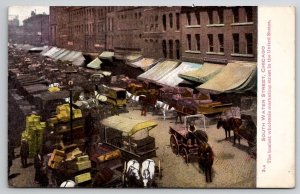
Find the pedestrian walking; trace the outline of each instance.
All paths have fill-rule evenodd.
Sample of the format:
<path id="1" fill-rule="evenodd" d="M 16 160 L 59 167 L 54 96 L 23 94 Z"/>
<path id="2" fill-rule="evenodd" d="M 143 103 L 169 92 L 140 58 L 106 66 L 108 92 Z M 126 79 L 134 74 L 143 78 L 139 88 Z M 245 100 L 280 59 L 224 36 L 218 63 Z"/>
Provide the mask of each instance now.
<path id="1" fill-rule="evenodd" d="M 23 139 L 22 138 L 21 145 L 20 153 L 22 168 L 26 168 L 27 166 L 27 159 L 29 155 L 29 145 L 27 141 Z"/>
<path id="2" fill-rule="evenodd" d="M 35 155 L 34 160 L 35 176 L 35 181 L 36 183 L 40 183 L 41 181 L 41 169 L 43 165 L 43 161 L 42 154 L 39 152 Z"/>

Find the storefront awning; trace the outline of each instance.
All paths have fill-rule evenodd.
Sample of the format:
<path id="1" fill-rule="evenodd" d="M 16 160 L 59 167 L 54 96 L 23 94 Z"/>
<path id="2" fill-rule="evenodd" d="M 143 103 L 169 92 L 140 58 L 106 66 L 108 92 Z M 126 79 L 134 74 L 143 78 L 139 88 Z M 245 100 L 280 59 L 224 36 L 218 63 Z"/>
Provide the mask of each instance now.
<path id="1" fill-rule="evenodd" d="M 97 57 L 86 66 L 89 68 L 96 69 L 100 69 L 101 67 L 102 61 Z"/>
<path id="2" fill-rule="evenodd" d="M 123 136 L 131 136 L 138 132 L 139 131 L 145 129 L 150 130 L 157 126 L 157 123 L 153 121 L 141 120 L 134 118 L 128 118 L 120 116 L 111 116 L 113 117 L 109 117 L 101 121 L 101 124 L 107 127 L 115 129 L 119 131 L 123 132 Z"/>
<path id="3" fill-rule="evenodd" d="M 66 49 L 60 49 L 59 51 L 50 56 L 52 59 L 56 59 L 57 56 L 58 58 L 58 56 L 66 51 Z"/>
<path id="4" fill-rule="evenodd" d="M 112 61 L 112 60 L 114 56 L 114 52 L 105 51 L 103 52 L 99 55 L 100 60 L 101 59 L 107 59 Z"/>
<path id="5" fill-rule="evenodd" d="M 50 57 L 50 55 L 51 55 L 59 50 L 59 48 L 55 47 L 53 47 L 45 53 L 42 53 L 43 56 Z"/>
<path id="6" fill-rule="evenodd" d="M 182 62 L 179 66 L 168 73 L 165 76 L 156 82 L 158 82 L 158 84 L 163 85 L 174 87 L 178 85 L 180 83 L 184 81 L 183 79 L 178 76 L 178 74 L 197 69 L 201 67 L 201 65 L 199 64 L 186 62 Z"/>
<path id="7" fill-rule="evenodd" d="M 229 63 L 223 68 L 221 72 L 205 83 L 197 87 L 198 90 L 203 91 L 207 91 L 213 93 L 236 92 L 243 92 L 248 90 L 252 90 L 256 89 L 256 82 L 257 78 L 256 75 L 257 67 L 256 63 L 244 62 L 237 62 L 235 63 Z"/>
<path id="8" fill-rule="evenodd" d="M 134 62 L 142 58 L 142 55 L 140 54 L 129 54 L 131 55 L 127 55 L 125 58 L 126 61 L 130 63 L 130 62 Z"/>
<path id="9" fill-rule="evenodd" d="M 71 51 L 67 50 L 65 50 L 65 51 L 61 53 L 54 58 L 54 60 L 59 60 L 63 57 L 69 54 Z"/>
<path id="10" fill-rule="evenodd" d="M 141 59 L 137 61 L 132 63 L 127 63 L 131 66 L 136 68 L 140 68 L 145 71 L 146 71 L 155 65 L 158 61 L 154 59 L 150 58 L 141 58 Z"/>
<path id="11" fill-rule="evenodd" d="M 200 83 L 204 83 L 211 79 L 212 78 L 220 72 L 224 66 L 224 65 L 209 63 L 204 63 L 202 67 L 196 70 L 184 72 L 185 73 L 180 73 L 179 76 L 180 77 L 186 80 L 195 82 Z"/>
<path id="12" fill-rule="evenodd" d="M 177 67 L 180 63 L 180 61 L 172 60 L 166 60 L 161 62 L 160 62 L 156 65 L 144 73 L 138 76 L 138 79 L 145 80 L 152 82 L 156 82 L 163 77 L 168 73 Z"/>

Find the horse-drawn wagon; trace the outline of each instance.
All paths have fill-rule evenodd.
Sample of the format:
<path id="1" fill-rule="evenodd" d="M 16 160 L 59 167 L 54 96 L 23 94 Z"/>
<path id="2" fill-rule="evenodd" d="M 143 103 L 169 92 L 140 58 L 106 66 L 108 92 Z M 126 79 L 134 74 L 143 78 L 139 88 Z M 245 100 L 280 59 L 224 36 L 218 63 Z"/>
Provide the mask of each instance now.
<path id="1" fill-rule="evenodd" d="M 206 177 L 207 183 L 212 181 L 211 175 L 212 171 L 212 167 L 214 155 L 211 147 L 208 143 L 208 137 L 206 131 L 205 120 L 205 116 L 201 114 L 196 115 L 192 115 L 184 117 L 184 126 L 180 126 L 175 128 L 170 127 L 169 131 L 170 135 L 170 146 L 174 154 L 182 156 L 187 164 L 190 162 L 192 158 L 198 158 L 199 167 L 203 167 Z M 197 126 L 201 126 L 202 124 L 202 129 L 197 129 Z"/>
<path id="2" fill-rule="evenodd" d="M 157 126 L 157 123 L 153 121 L 141 120 L 132 118 L 128 118 L 121 116 L 113 116 L 102 120 L 101 123 L 104 126 L 100 136 L 104 137 L 104 143 L 108 144 L 121 150 L 123 159 L 135 159 L 141 161 L 150 158 L 155 157 L 156 155 L 155 139 L 148 134 L 150 130 Z"/>

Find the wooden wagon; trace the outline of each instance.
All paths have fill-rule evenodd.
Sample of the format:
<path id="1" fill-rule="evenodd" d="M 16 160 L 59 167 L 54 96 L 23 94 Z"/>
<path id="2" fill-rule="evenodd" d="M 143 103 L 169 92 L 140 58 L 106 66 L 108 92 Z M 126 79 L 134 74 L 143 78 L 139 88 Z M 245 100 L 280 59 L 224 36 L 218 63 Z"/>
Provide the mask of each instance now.
<path id="1" fill-rule="evenodd" d="M 198 155 L 199 144 L 195 139 L 193 143 L 193 139 L 197 138 L 201 138 L 202 142 L 207 142 L 208 138 L 206 132 L 205 120 L 205 116 L 201 114 L 197 114 L 199 115 L 193 115 L 185 116 L 184 119 L 184 124 L 183 126 L 181 125 L 177 127 L 176 128 L 172 127 L 169 128 L 170 138 L 170 146 L 172 150 L 173 153 L 177 155 L 181 155 L 184 159 L 186 163 L 189 163 L 189 159 L 194 155 Z M 197 120 L 202 123 L 202 129 L 195 129 L 195 131 L 189 131 L 189 128 L 192 122 L 194 125 Z M 196 137 L 195 133 L 196 133 L 200 134 Z"/>

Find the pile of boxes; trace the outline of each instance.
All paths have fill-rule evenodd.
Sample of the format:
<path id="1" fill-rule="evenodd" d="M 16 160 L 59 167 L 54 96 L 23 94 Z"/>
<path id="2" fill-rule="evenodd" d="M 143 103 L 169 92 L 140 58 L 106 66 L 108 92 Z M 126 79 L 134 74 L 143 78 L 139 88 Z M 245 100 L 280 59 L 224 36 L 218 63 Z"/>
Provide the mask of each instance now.
<path id="1" fill-rule="evenodd" d="M 35 114 L 31 114 L 31 115 L 26 117 L 26 127 L 22 134 L 21 139 L 27 141 L 29 145 L 29 157 L 34 157 L 42 148 L 43 138 L 43 134 L 45 130 L 46 126 L 46 123 L 44 122 L 40 122 L 41 117 Z"/>

